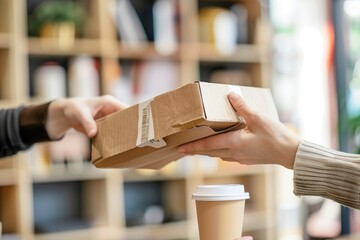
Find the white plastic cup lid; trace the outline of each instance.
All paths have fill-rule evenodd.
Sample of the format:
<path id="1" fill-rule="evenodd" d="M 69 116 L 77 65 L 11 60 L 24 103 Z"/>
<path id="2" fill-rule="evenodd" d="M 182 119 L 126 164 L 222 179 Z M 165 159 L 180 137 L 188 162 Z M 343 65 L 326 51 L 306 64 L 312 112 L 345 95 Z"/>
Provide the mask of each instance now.
<path id="1" fill-rule="evenodd" d="M 250 198 L 249 193 L 244 191 L 244 186 L 240 184 L 227 184 L 223 185 L 203 185 L 197 186 L 196 192 L 192 194 L 192 199 L 202 201 L 216 201 L 237 200 L 243 200 L 248 199 Z"/>

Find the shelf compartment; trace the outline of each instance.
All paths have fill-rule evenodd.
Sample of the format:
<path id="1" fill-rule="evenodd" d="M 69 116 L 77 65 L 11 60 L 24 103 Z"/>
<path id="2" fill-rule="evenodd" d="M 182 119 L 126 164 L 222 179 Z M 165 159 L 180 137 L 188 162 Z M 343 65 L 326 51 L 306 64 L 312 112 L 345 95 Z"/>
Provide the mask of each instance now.
<path id="1" fill-rule="evenodd" d="M 197 0 L 198 9 L 199 13 L 201 10 L 214 8 L 217 9 L 222 9 L 227 10 L 239 17 L 238 20 L 241 19 L 241 26 L 243 24 L 247 25 L 241 30 L 246 32 L 246 36 L 244 40 L 244 36 L 239 39 L 239 36 L 237 40 L 239 42 L 255 43 L 258 39 L 257 32 L 259 16 L 261 16 L 261 4 L 259 1 L 247 0 L 238 1 L 234 0 L 229 1 L 213 0 L 212 1 L 206 0 Z M 209 13 L 207 17 L 205 13 L 205 19 L 212 24 L 214 24 L 214 19 L 213 21 L 212 17 Z M 232 10 L 235 5 L 238 5 L 244 9 L 243 11 L 234 11 Z M 244 16 L 246 20 L 244 21 Z"/>
<path id="2" fill-rule="evenodd" d="M 93 56 L 101 56 L 101 47 L 100 40 L 96 39 L 76 39 L 73 46 L 69 48 L 62 48 L 52 39 L 45 39 L 33 37 L 28 39 L 28 52 L 30 55 L 51 56 L 74 56 L 83 54 Z"/>
<path id="3" fill-rule="evenodd" d="M 75 3 L 74 8 L 78 7 L 83 10 L 84 15 L 84 19 L 82 19 L 82 23 L 78 24 L 79 29 L 75 28 L 78 26 L 75 26 L 74 33 L 76 37 L 91 38 L 100 38 L 100 19 L 99 8 L 100 2 L 97 0 L 90 0 L 86 1 L 76 0 L 74 1 L 70 1 Z M 41 0 L 27 0 L 25 5 L 26 7 L 26 15 L 25 22 L 27 25 L 27 33 L 28 37 L 35 37 L 40 35 L 41 29 L 41 25 L 50 20 L 43 20 L 41 16 L 40 16 L 40 20 L 35 17 L 36 12 L 42 4 L 46 3 L 51 1 Z M 46 11 L 51 13 L 51 9 L 47 8 L 43 8 L 39 11 L 44 12 Z M 79 11 L 76 10 L 74 13 L 68 13 L 71 14 L 77 14 L 79 20 Z M 43 15 L 45 13 L 40 13 L 39 15 Z"/>
<path id="4" fill-rule="evenodd" d="M 263 87 L 262 76 L 261 64 L 257 63 L 247 63 L 241 62 L 223 61 L 218 60 L 216 61 L 203 61 L 199 62 L 200 68 L 200 80 L 206 82 L 226 84 L 245 86 L 259 87 Z"/>
<path id="5" fill-rule="evenodd" d="M 186 191 L 186 180 L 168 180 L 166 181 L 126 182 L 124 184 L 124 203 L 126 226 L 130 227 L 139 226 L 147 226 L 168 223 L 183 221 L 187 219 L 186 201 L 188 197 Z"/>
<path id="6" fill-rule="evenodd" d="M 107 221 L 106 210 L 105 202 L 106 192 L 106 180 L 89 180 L 87 181 L 55 182 L 43 183 L 37 183 L 33 184 L 33 201 L 34 223 L 34 233 L 50 233 L 83 229 L 89 229 L 93 227 L 100 227 L 105 225 Z"/>
<path id="7" fill-rule="evenodd" d="M 85 95 L 90 96 L 99 95 L 101 88 L 100 70 L 101 66 L 100 60 L 98 57 L 77 55 L 30 55 L 28 58 L 28 68 L 29 72 L 28 83 L 28 92 L 30 99 L 34 102 L 49 101 L 50 99 L 59 98 L 81 96 Z M 76 81 L 80 79 L 85 79 L 87 88 L 81 86 L 83 80 Z M 86 78 L 76 76 L 83 76 L 85 70 Z M 79 73 L 80 65 L 83 72 Z"/>
<path id="8" fill-rule="evenodd" d="M 81 181 L 90 180 L 101 180 L 106 178 L 106 170 L 98 169 L 94 167 L 91 163 L 83 162 L 79 163 L 74 163 L 74 167 L 69 164 L 69 166 L 64 166 L 66 165 L 61 163 L 55 164 L 50 165 L 48 171 L 33 173 L 32 178 L 34 183 L 58 182 L 77 181 L 77 180 Z"/>

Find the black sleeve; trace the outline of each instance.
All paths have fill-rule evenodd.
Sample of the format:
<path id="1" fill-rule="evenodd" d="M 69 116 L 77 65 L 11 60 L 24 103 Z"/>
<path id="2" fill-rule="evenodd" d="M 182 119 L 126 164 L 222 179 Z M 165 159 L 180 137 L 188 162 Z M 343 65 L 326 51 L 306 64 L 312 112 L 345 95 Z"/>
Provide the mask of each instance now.
<path id="1" fill-rule="evenodd" d="M 10 156 L 15 154 L 19 151 L 28 149 L 32 144 L 25 144 L 22 139 L 20 133 L 20 127 L 19 120 L 20 114 L 24 108 L 24 106 L 20 106 L 20 107 L 12 109 L 6 109 L 0 110 L 0 157 Z"/>
<path id="2" fill-rule="evenodd" d="M 47 141 L 51 140 L 48 135 L 45 126 L 47 115 L 48 109 L 50 102 L 38 105 L 21 106 L 16 108 L 0 110 L 0 157 L 3 157 L 13 155 L 20 151 L 25 150 L 29 148 L 35 143 Z"/>
<path id="3" fill-rule="evenodd" d="M 45 127 L 47 116 L 49 106 L 51 102 L 41 104 L 37 105 L 29 105 L 23 108 L 20 114 L 19 119 L 19 130 L 21 138 L 25 144 L 31 144 L 48 141 L 52 140 L 49 137 Z"/>

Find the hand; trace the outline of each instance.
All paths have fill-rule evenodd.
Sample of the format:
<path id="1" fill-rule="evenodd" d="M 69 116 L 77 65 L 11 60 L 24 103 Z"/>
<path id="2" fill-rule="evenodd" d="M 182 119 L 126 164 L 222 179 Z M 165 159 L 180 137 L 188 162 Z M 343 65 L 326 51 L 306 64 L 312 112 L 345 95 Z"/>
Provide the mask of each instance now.
<path id="1" fill-rule="evenodd" d="M 87 98 L 72 98 L 56 100 L 49 105 L 46 123 L 46 129 L 50 138 L 53 139 L 60 139 L 70 128 L 74 128 L 76 130 L 85 134 L 90 138 L 95 136 L 97 132 L 97 128 L 95 120 L 101 117 L 123 109 L 127 106 L 121 103 L 111 96 L 99 96 L 101 97 Z"/>
<path id="2" fill-rule="evenodd" d="M 279 164 L 287 168 L 292 169 L 294 164 L 295 156 L 300 139 L 283 125 L 281 122 L 272 120 L 266 116 L 256 112 L 248 106 L 240 96 L 235 93 L 230 93 L 228 97 L 236 112 L 243 117 L 247 124 L 246 128 L 239 130 L 213 136 L 180 146 L 178 150 L 181 153 L 206 155 L 215 157 L 219 157 L 227 161 L 236 161 L 242 164 Z"/>

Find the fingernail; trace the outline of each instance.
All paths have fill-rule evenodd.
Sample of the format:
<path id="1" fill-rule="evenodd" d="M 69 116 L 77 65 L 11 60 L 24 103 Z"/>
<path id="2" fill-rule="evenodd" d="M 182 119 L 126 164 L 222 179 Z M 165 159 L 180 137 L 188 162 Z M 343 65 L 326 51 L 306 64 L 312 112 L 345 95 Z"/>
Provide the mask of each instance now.
<path id="1" fill-rule="evenodd" d="M 91 128 L 87 130 L 87 134 L 89 138 L 91 138 L 95 136 L 97 132 L 97 128 Z"/>
<path id="2" fill-rule="evenodd" d="M 239 96 L 238 94 L 234 92 L 230 92 L 228 96 L 230 100 L 236 100 L 240 97 Z"/>

